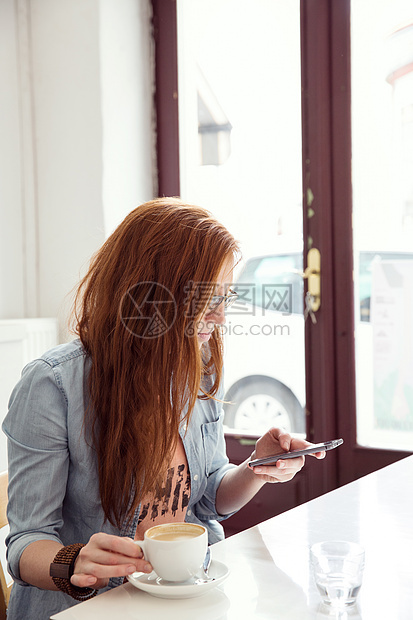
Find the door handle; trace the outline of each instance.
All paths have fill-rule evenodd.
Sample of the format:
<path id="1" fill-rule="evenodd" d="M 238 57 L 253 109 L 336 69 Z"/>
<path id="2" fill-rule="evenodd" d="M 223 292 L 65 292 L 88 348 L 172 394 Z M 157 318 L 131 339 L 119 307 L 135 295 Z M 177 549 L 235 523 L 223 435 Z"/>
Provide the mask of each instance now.
<path id="1" fill-rule="evenodd" d="M 321 258 L 320 251 L 316 248 L 312 248 L 308 251 L 307 258 L 307 266 L 302 276 L 308 280 L 308 297 L 310 301 L 312 312 L 316 312 L 319 310 L 321 303 Z"/>

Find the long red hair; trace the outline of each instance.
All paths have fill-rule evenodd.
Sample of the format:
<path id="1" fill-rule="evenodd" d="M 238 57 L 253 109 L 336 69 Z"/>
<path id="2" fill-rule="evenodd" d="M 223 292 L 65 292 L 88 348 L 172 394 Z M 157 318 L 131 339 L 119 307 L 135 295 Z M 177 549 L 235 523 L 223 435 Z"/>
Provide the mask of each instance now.
<path id="1" fill-rule="evenodd" d="M 222 378 L 222 340 L 219 330 L 215 330 L 208 344 L 207 355 L 200 351 L 196 335 L 196 324 L 203 315 L 221 268 L 229 258 L 235 258 L 240 250 L 231 234 L 204 209 L 184 203 L 176 198 L 162 198 L 145 203 L 131 212 L 108 239 L 93 258 L 88 272 L 79 285 L 75 300 L 75 330 L 92 361 L 89 377 L 90 406 L 85 413 L 85 422 L 91 433 L 92 444 L 97 453 L 100 496 L 105 516 L 111 523 L 120 526 L 125 517 L 130 521 L 142 497 L 158 489 L 175 449 L 182 417 L 189 418 L 201 389 L 205 397 L 213 397 Z"/>

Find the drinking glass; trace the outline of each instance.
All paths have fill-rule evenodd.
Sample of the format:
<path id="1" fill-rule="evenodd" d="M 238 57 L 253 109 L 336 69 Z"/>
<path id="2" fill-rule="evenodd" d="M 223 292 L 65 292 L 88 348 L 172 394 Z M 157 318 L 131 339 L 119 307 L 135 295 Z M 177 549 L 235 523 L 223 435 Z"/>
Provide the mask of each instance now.
<path id="1" fill-rule="evenodd" d="M 364 549 L 358 544 L 345 541 L 326 541 L 313 544 L 310 550 L 310 556 L 315 582 L 324 604 L 336 608 L 345 609 L 354 605 L 361 586 L 365 559 Z"/>

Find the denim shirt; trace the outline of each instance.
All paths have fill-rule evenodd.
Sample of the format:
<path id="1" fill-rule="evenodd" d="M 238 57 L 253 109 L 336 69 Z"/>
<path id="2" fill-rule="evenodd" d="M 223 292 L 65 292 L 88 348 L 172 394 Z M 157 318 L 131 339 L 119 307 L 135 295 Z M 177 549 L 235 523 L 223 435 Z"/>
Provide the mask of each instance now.
<path id="1" fill-rule="evenodd" d="M 53 540 L 65 546 L 74 543 L 87 543 L 92 533 L 101 532 L 134 538 L 139 508 L 131 526 L 124 525 L 119 529 L 105 520 L 100 500 L 96 456 L 85 433 L 84 414 L 87 398 L 87 377 L 91 362 L 78 339 L 70 343 L 56 347 L 25 367 L 20 380 L 11 395 L 8 413 L 3 424 L 3 430 L 8 437 L 9 489 L 8 518 L 11 531 L 6 539 L 8 567 L 14 581 L 8 611 L 8 620 L 46 620 L 51 615 L 76 604 L 75 600 L 61 592 L 38 589 L 21 580 L 19 572 L 19 560 L 24 549 L 31 543 L 38 540 Z M 191 494 L 186 515 L 186 521 L 204 524 L 208 531 L 210 545 L 223 538 L 223 528 L 218 522 L 226 517 L 217 514 L 215 503 L 216 492 L 223 477 L 232 466 L 226 455 L 222 421 L 223 413 L 219 402 L 213 399 L 197 400 L 188 428 L 182 424 L 180 431 L 189 467 L 191 479 Z M 123 582 L 123 578 L 111 579 L 106 590 Z M 223 399 L 222 388 L 216 397 Z"/>

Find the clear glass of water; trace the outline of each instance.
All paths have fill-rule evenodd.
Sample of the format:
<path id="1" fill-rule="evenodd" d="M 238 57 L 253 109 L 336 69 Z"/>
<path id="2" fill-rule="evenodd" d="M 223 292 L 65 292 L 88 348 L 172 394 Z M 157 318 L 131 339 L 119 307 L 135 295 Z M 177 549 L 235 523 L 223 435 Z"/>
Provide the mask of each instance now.
<path id="1" fill-rule="evenodd" d="M 362 546 L 356 543 L 343 541 L 327 541 L 314 544 L 310 550 L 310 557 L 315 583 L 325 605 L 341 609 L 345 609 L 354 605 L 361 586 L 365 560 L 365 552 Z"/>

